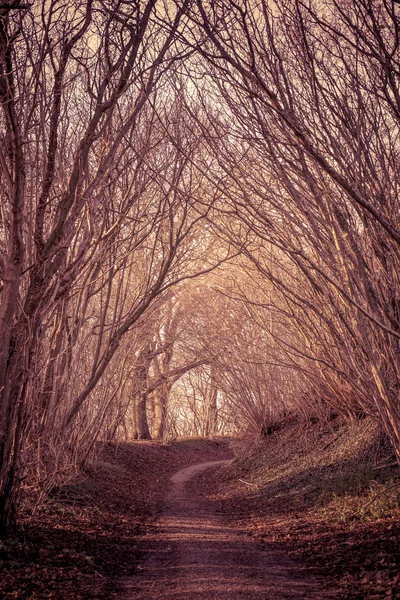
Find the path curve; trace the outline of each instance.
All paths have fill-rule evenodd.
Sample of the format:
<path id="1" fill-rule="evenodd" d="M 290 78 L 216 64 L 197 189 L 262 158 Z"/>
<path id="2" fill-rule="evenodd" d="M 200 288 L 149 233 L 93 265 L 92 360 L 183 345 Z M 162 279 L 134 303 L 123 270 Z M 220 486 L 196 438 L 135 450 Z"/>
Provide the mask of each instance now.
<path id="1" fill-rule="evenodd" d="M 210 511 L 210 507 L 191 495 L 184 487 L 188 481 L 205 470 L 222 466 L 230 462 L 225 460 L 203 463 L 184 468 L 171 477 L 172 487 L 167 497 L 163 513 L 155 530 L 148 538 L 145 545 L 146 557 L 136 577 L 128 581 L 126 588 L 126 600 L 235 600 L 239 599 L 264 600 L 298 600 L 325 599 L 331 597 L 316 580 L 305 580 L 295 565 L 270 549 L 264 550 L 244 532 L 223 523 L 216 513 Z"/>

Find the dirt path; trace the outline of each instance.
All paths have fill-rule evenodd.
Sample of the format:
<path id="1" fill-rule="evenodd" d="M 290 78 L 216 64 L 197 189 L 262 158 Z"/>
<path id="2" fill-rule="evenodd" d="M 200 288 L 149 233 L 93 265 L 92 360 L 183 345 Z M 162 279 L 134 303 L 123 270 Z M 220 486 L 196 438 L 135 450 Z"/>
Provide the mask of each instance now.
<path id="1" fill-rule="evenodd" d="M 215 461 L 194 465 L 180 470 L 171 478 L 172 488 L 168 495 L 163 513 L 156 528 L 147 538 L 145 544 L 146 558 L 140 567 L 138 576 L 128 581 L 125 587 L 127 600 L 221 600 L 250 599 L 254 600 L 323 599 L 331 597 L 315 580 L 305 580 L 295 565 L 269 550 L 265 550 L 251 540 L 244 531 L 233 529 L 222 523 L 217 514 L 211 513 L 209 507 L 185 490 L 185 483 L 206 469 L 220 467 L 230 461 Z"/>

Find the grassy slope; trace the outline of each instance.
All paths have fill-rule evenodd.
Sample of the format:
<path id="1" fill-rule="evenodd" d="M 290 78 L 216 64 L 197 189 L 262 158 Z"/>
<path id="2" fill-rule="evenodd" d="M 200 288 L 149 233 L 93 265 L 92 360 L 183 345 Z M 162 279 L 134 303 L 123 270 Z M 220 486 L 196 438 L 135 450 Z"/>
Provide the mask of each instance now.
<path id="1" fill-rule="evenodd" d="M 390 446 L 382 440 L 373 424 L 367 420 L 348 425 L 334 421 L 327 425 L 299 422 L 295 419 L 288 419 L 280 428 L 249 453 L 241 454 L 227 470 L 221 482 L 221 476 L 208 486 L 209 497 L 223 507 L 225 514 L 242 528 L 247 528 L 259 543 L 275 545 L 308 566 L 309 571 L 330 578 L 339 598 L 400 598 L 399 572 L 400 564 L 400 475 L 397 466 L 382 467 L 393 462 Z M 392 486 L 386 493 L 380 492 Z"/>
<path id="2" fill-rule="evenodd" d="M 22 534 L 14 538 L 0 541 L 0 600 L 11 598 L 69 600 L 109 599 L 118 589 L 118 579 L 135 573 L 140 555 L 140 537 L 144 535 L 161 506 L 173 472 L 192 463 L 230 458 L 231 454 L 226 440 L 213 441 L 194 439 L 177 441 L 166 445 L 155 442 L 142 442 L 103 447 L 98 462 L 63 488 L 57 491 L 33 518 L 24 517 Z"/>

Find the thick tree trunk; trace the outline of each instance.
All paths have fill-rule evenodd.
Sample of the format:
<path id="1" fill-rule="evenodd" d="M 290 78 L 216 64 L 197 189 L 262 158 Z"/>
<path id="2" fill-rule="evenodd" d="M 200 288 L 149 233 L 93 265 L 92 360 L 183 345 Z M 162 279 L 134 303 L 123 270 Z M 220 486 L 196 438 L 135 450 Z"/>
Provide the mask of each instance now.
<path id="1" fill-rule="evenodd" d="M 23 402 L 21 391 L 24 379 L 22 371 L 25 362 L 18 360 L 24 357 L 26 340 L 16 333 L 15 324 L 17 320 L 19 294 L 24 257 L 23 226 L 23 219 L 25 176 L 23 146 L 19 122 L 16 111 L 15 96 L 14 67 L 12 60 L 12 43 L 8 29 L 8 19 L 3 14 L 0 23 L 0 101 L 4 118 L 8 143 L 8 166 L 3 156 L 1 169 L 8 184 L 8 193 L 10 204 L 10 221 L 7 254 L 2 260 L 2 277 L 4 284 L 1 296 L 0 311 L 0 496 L 0 534 L 12 525 L 15 515 L 14 491 L 18 485 L 17 466 Z"/>
<path id="2" fill-rule="evenodd" d="M 136 427 L 137 439 L 142 440 L 150 440 L 151 436 L 148 424 L 147 415 L 147 394 L 138 394 L 135 398 L 136 420 Z"/>
<path id="3" fill-rule="evenodd" d="M 9 356 L 4 374 L 4 383 L 1 391 L 0 422 L 0 531 L 6 532 L 15 522 L 15 512 L 18 501 L 18 493 L 23 462 L 21 449 L 24 445 L 28 430 L 28 419 L 26 413 L 26 396 L 27 384 L 29 379 L 32 355 L 32 351 L 35 346 L 35 334 L 29 336 L 25 319 L 15 327 L 10 337 Z"/>
<path id="4" fill-rule="evenodd" d="M 147 413 L 147 380 L 152 358 L 153 346 L 152 342 L 149 342 L 143 349 L 138 357 L 137 362 L 135 381 L 134 406 L 135 422 L 135 439 L 145 440 L 146 439 L 151 439 L 150 429 L 149 429 Z"/>
<path id="5" fill-rule="evenodd" d="M 153 434 L 154 439 L 162 439 L 165 437 L 166 429 L 166 424 L 167 408 L 169 395 L 172 385 L 164 385 L 154 391 L 154 416 L 155 414 Z"/>

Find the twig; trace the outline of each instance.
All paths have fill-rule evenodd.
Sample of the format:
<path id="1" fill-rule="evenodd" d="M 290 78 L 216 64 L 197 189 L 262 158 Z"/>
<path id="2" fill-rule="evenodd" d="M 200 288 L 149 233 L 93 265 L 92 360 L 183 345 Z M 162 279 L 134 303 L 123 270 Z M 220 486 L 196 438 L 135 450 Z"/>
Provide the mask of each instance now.
<path id="1" fill-rule="evenodd" d="M 390 490 L 400 486 L 400 481 L 386 488 L 377 494 L 368 502 L 361 508 L 361 510 L 365 510 L 367 508 L 372 504 L 376 501 L 375 500 Z"/>
<path id="2" fill-rule="evenodd" d="M 339 438 L 339 435 L 336 436 L 326 444 L 323 447 L 321 451 L 324 451 L 326 449 L 332 444 Z"/>
<path id="3" fill-rule="evenodd" d="M 281 478 L 282 478 L 282 474 L 278 475 L 270 479 L 263 481 L 263 484 L 267 484 L 277 480 Z"/>
<path id="4" fill-rule="evenodd" d="M 371 468 L 374 470 L 381 470 L 379 469 L 387 468 L 398 465 L 398 463 L 397 461 L 393 461 L 395 462 L 380 464 L 382 465 L 377 465 Z"/>
<path id="5" fill-rule="evenodd" d="M 248 486 L 252 487 L 256 487 L 258 485 L 253 483 L 252 483 L 244 481 L 245 480 L 239 479 L 237 480 L 243 483 Z"/>

